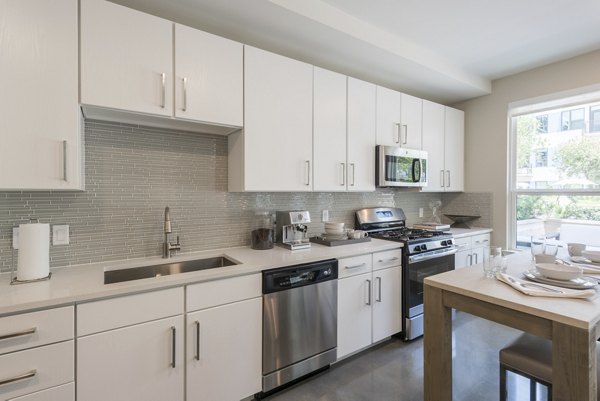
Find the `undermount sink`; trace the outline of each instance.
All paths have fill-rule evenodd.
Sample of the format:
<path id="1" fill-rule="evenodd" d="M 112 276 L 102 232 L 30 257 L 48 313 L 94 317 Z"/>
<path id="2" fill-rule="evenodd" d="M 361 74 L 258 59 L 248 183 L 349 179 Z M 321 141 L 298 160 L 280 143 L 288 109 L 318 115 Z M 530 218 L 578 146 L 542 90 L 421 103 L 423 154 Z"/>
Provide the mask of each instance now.
<path id="1" fill-rule="evenodd" d="M 158 265 L 146 266 L 106 271 L 104 273 L 104 284 L 108 284 L 154 277 L 170 275 L 209 269 L 219 268 L 228 266 L 237 265 L 238 263 L 224 256 L 220 256 L 210 258 L 162 264 Z"/>

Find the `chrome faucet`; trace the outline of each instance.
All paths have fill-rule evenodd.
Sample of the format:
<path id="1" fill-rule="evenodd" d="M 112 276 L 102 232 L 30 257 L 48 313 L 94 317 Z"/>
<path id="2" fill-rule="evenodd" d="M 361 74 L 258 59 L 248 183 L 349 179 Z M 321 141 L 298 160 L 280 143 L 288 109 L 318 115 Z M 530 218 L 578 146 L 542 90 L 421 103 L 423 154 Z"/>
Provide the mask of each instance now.
<path id="1" fill-rule="evenodd" d="M 171 227 L 170 214 L 170 210 L 168 206 L 165 209 L 164 229 L 165 239 L 163 247 L 163 258 L 171 258 L 171 251 L 176 250 L 180 250 L 181 246 L 179 240 L 179 236 L 177 236 L 177 241 L 174 245 L 168 241 L 168 236 L 172 231 Z"/>

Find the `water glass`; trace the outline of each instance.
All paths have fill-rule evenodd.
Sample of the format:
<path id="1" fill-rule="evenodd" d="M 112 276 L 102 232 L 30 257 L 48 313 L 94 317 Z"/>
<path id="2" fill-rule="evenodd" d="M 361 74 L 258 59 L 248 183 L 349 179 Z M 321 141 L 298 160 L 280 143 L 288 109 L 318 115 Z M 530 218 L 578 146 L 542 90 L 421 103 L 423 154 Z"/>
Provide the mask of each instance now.
<path id="1" fill-rule="evenodd" d="M 542 255 L 545 253 L 546 243 L 546 239 L 544 238 L 537 238 L 532 236 L 531 238 L 530 236 L 530 241 L 532 260 L 536 261 L 535 260 L 535 256 L 538 255 Z"/>
<path id="2" fill-rule="evenodd" d="M 507 267 L 507 258 L 502 256 L 502 249 L 499 247 L 485 247 L 483 250 L 483 264 L 484 276 L 487 278 L 494 278 L 498 272 L 506 273 Z"/>

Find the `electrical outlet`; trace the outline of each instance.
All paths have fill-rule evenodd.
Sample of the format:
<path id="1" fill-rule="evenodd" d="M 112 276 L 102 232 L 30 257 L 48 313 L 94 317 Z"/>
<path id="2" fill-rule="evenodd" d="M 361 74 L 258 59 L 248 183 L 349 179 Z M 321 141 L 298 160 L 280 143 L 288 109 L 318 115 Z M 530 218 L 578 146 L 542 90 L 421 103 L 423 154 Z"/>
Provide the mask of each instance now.
<path id="1" fill-rule="evenodd" d="M 419 208 L 419 216 L 421 219 L 424 215 L 424 210 L 423 208 Z"/>
<path id="2" fill-rule="evenodd" d="M 322 213 L 322 221 L 325 222 L 329 221 L 329 211 L 327 210 L 323 210 Z"/>
<path id="3" fill-rule="evenodd" d="M 54 225 L 53 227 L 52 225 L 53 234 L 53 238 L 52 242 L 54 246 L 59 245 L 69 245 L 69 225 Z"/>

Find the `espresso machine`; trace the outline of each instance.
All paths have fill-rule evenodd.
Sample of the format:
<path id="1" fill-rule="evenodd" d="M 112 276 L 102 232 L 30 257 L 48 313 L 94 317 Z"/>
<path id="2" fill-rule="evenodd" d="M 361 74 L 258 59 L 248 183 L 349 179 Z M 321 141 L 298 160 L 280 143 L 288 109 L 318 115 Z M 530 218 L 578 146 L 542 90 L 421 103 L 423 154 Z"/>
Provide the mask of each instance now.
<path id="1" fill-rule="evenodd" d="M 308 228 L 306 223 L 310 223 L 310 216 L 309 211 L 276 211 L 276 232 L 277 244 L 292 250 L 307 249 L 311 247 L 308 235 Z"/>

